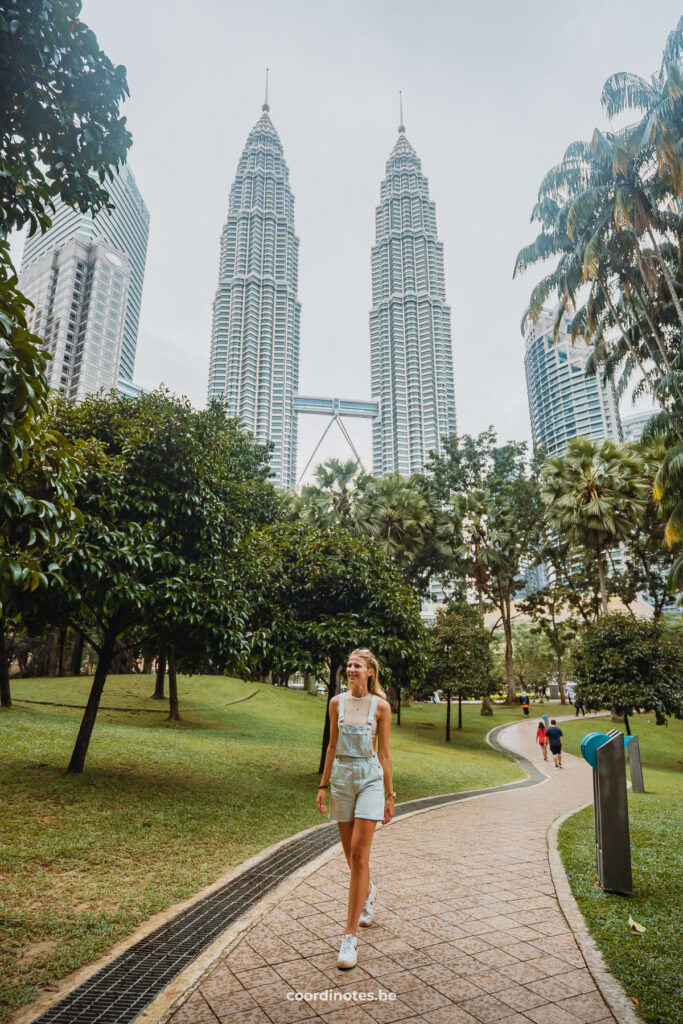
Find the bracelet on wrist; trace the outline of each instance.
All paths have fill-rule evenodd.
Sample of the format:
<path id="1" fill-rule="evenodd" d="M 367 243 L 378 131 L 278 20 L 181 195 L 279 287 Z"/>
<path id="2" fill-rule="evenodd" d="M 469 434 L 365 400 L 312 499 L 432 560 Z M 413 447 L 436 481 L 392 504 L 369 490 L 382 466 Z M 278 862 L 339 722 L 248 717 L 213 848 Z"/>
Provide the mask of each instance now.
<path id="1" fill-rule="evenodd" d="M 319 785 L 318 789 L 325 789 L 329 788 L 329 784 L 325 784 L 327 785 Z"/>

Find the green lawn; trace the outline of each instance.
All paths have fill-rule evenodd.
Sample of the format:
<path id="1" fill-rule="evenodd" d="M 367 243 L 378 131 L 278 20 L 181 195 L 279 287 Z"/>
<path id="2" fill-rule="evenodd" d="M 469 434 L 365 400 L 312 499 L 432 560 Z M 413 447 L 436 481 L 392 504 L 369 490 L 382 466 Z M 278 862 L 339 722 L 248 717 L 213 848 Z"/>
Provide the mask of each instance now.
<path id="1" fill-rule="evenodd" d="M 639 1014 L 650 1024 L 682 1024 L 683 1004 L 681 997 L 681 967 L 683 948 L 681 941 L 681 880 L 683 876 L 682 834 L 683 794 L 683 722 L 672 720 L 667 727 L 655 726 L 654 715 L 635 716 L 631 719 L 631 729 L 639 738 L 646 794 L 629 794 L 629 805 L 634 895 L 628 898 L 607 894 L 597 887 L 595 871 L 593 813 L 591 807 L 568 819 L 559 830 L 560 849 L 574 894 L 592 934 L 615 976 L 619 978 L 629 996 L 637 998 Z M 562 723 L 564 748 L 579 755 L 581 738 L 589 731 L 607 731 L 614 726 L 609 721 Z M 629 915 L 648 930 L 633 938 L 627 924 Z"/>
<path id="2" fill-rule="evenodd" d="M 314 806 L 326 698 L 217 676 L 179 679 L 181 723 L 169 723 L 151 694 L 153 678 L 128 674 L 107 680 L 103 704 L 144 709 L 137 714 L 101 710 L 82 777 L 65 773 L 80 719 L 79 710 L 18 703 L 20 698 L 84 705 L 90 679 L 14 680 L 12 686 L 15 708 L 0 714 L 0 770 L 3 780 L 3 812 L 0 822 L 1 935 L 0 1022 L 8 1021 L 12 1009 L 36 997 L 44 986 L 95 959 L 151 915 L 189 896 L 262 848 L 323 820 Z M 392 729 L 394 784 L 399 802 L 419 796 L 493 786 L 523 777 L 524 772 L 507 757 L 484 745 L 484 737 L 492 726 L 521 717 L 521 709 L 497 708 L 493 719 L 480 717 L 479 706 L 465 705 L 463 733 L 454 728 L 452 744 L 444 743 L 445 705 L 421 704 L 402 710 L 402 727 Z M 254 692 L 252 699 L 229 704 Z"/>

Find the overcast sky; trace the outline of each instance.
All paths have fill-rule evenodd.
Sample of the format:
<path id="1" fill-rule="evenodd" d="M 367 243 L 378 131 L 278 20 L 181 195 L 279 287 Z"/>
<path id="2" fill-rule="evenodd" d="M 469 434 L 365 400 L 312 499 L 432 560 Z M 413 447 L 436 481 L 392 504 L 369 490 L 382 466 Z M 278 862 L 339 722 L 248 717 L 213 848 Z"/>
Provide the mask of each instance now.
<path id="1" fill-rule="evenodd" d="M 270 114 L 282 140 L 295 198 L 296 231 L 300 239 L 301 393 L 354 398 L 370 396 L 369 365 L 370 254 L 380 182 L 398 130 L 398 89 L 403 89 L 407 136 L 419 155 L 436 205 L 438 233 L 445 246 L 446 296 L 451 306 L 458 432 L 478 432 L 493 423 L 502 438 L 530 438 L 520 321 L 534 278 L 511 279 L 516 252 L 535 235 L 528 221 L 541 177 L 561 156 L 568 143 L 606 125 L 599 99 L 605 77 L 621 69 L 648 75 L 658 68 L 665 39 L 680 15 L 680 2 L 653 0 L 645 13 L 642 0 L 576 0 L 570 5 L 538 0 L 483 2 L 454 0 L 229 0 L 84 0 L 82 19 L 92 27 L 108 56 L 127 67 L 131 97 L 124 109 L 134 140 L 129 161 L 152 217 L 135 373 L 136 383 L 149 388 L 162 382 L 202 406 L 206 399 L 212 300 L 216 289 L 220 233 L 227 214 L 229 189 L 249 131 L 260 115 L 266 66 L 270 67 Z M 298 471 L 302 469 L 326 423 L 319 417 L 300 418 Z M 371 465 L 370 423 L 346 421 L 368 469 Z M 348 454 L 337 430 L 330 431 L 318 457 Z"/>

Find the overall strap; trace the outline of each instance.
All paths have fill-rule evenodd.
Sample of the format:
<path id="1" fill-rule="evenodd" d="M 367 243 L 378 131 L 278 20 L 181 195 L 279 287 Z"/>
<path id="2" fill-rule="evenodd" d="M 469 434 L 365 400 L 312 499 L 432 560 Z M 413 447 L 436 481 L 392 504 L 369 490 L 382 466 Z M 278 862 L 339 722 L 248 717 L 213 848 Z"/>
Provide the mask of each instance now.
<path id="1" fill-rule="evenodd" d="M 344 720 L 344 699 L 345 693 L 343 692 L 339 694 L 338 705 L 338 725 L 342 724 Z"/>
<path id="2" fill-rule="evenodd" d="M 371 701 L 367 720 L 368 724 L 372 724 L 374 720 L 379 699 L 377 695 L 373 695 Z"/>

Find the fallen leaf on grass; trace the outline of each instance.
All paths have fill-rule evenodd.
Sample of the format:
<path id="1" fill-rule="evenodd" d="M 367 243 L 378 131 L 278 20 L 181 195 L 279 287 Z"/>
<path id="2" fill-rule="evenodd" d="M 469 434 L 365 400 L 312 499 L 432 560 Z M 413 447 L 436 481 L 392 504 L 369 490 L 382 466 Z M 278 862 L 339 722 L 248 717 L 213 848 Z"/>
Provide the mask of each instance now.
<path id="1" fill-rule="evenodd" d="M 629 916 L 628 922 L 628 926 L 630 927 L 632 935 L 637 935 L 646 932 L 646 927 L 633 920 L 633 918 Z"/>
<path id="2" fill-rule="evenodd" d="M 632 1001 L 635 1005 L 639 1005 L 639 1001 L 637 997 L 632 997 L 634 996 L 630 997 Z"/>

